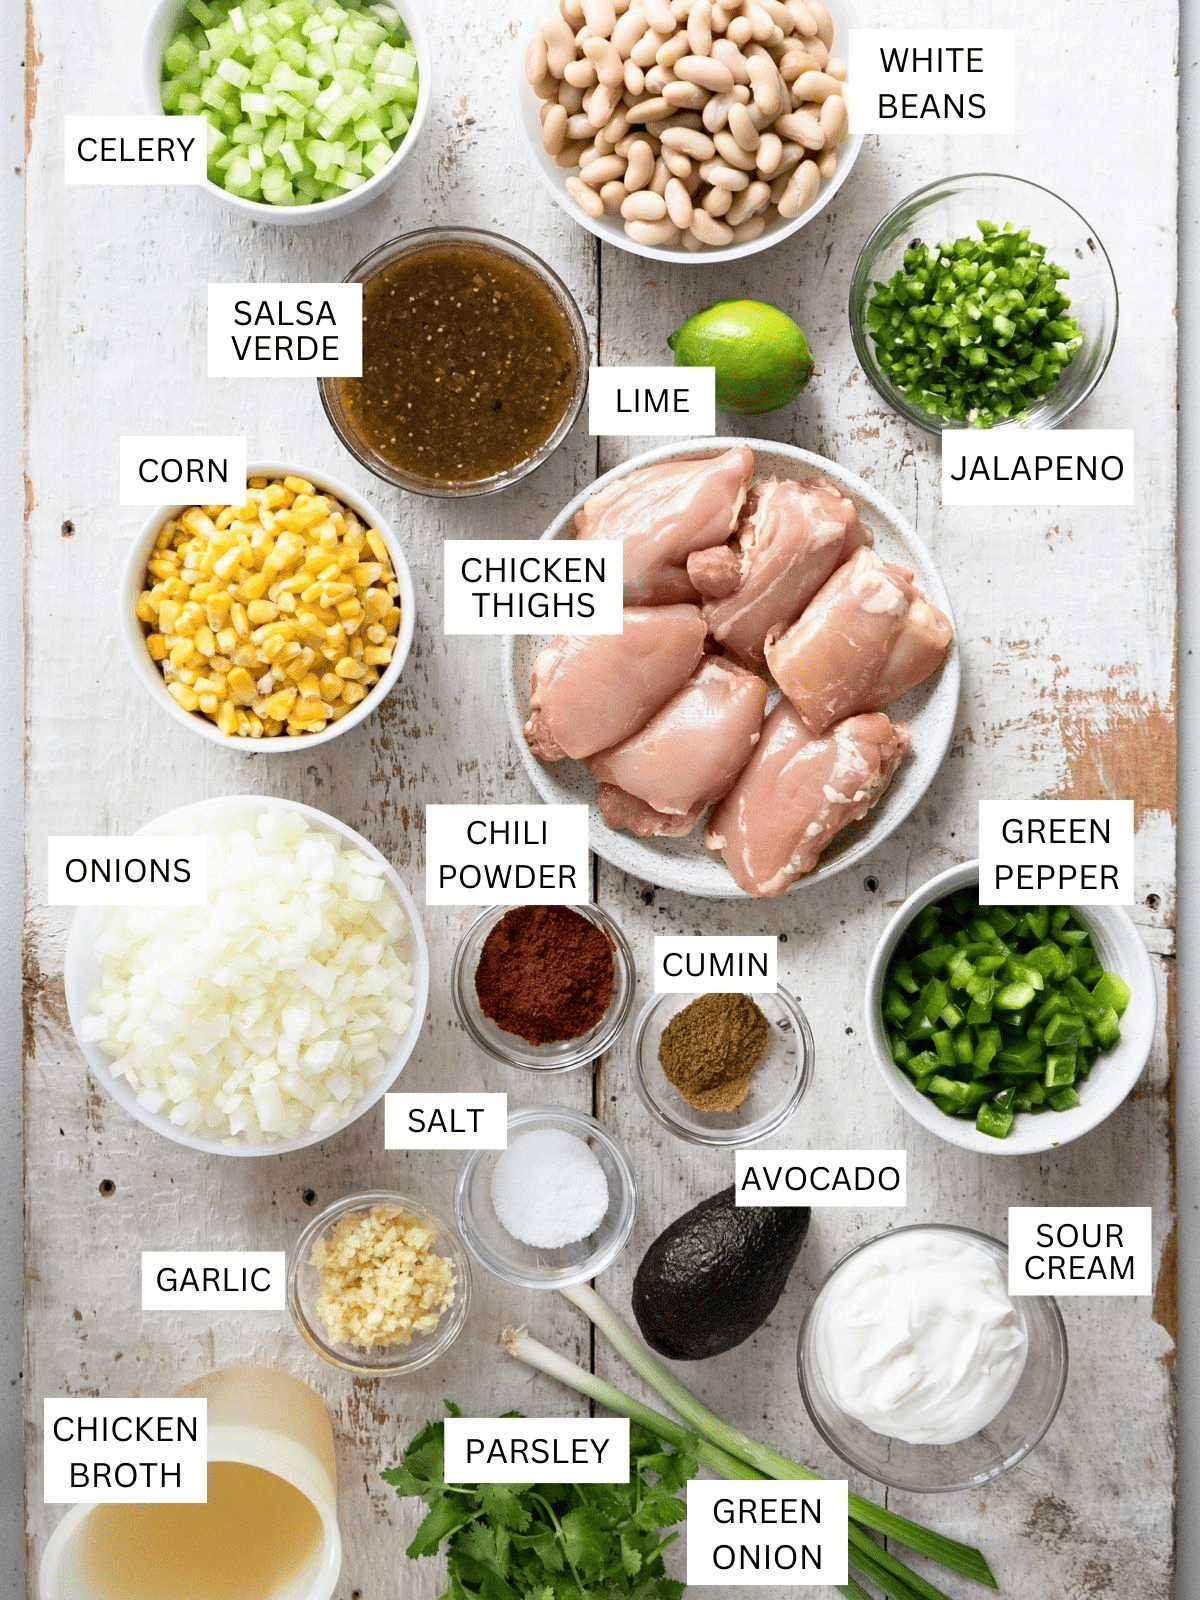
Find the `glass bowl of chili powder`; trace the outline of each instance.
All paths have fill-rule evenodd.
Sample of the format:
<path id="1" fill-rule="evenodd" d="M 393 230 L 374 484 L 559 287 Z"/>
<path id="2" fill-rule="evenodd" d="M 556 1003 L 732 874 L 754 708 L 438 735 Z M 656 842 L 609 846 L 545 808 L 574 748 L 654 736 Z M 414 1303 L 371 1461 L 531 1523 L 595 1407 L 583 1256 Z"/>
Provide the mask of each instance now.
<path id="1" fill-rule="evenodd" d="M 617 924 L 601 908 L 586 904 L 502 906 L 486 909 L 469 925 L 457 946 L 451 972 L 451 994 L 458 1018 L 474 1044 L 497 1060 L 532 1072 L 559 1072 L 581 1067 L 597 1059 L 615 1043 L 631 1010 L 637 977 L 632 950 Z"/>

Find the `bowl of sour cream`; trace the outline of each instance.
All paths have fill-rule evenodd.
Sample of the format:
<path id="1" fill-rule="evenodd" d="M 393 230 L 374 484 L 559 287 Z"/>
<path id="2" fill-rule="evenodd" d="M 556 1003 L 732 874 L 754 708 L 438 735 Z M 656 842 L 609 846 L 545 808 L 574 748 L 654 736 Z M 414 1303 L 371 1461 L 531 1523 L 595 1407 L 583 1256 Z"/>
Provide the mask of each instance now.
<path id="1" fill-rule="evenodd" d="M 1008 1296 L 1006 1248 L 986 1235 L 956 1225 L 919 1224 L 893 1229 L 858 1246 L 835 1265 L 812 1302 L 799 1334 L 798 1367 L 802 1398 L 819 1433 L 845 1463 L 894 1488 L 913 1491 L 945 1491 L 980 1487 L 1019 1463 L 1042 1439 L 1056 1416 L 1067 1380 L 1067 1341 L 1061 1314 L 1053 1297 Z"/>

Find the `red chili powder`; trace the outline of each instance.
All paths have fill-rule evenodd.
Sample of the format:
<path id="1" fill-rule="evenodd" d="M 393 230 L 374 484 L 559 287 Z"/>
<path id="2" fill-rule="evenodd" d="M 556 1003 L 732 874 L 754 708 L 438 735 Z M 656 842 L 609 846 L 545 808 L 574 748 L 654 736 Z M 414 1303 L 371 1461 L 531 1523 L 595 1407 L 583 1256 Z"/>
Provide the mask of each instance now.
<path id="1" fill-rule="evenodd" d="M 475 976 L 476 993 L 483 1013 L 504 1030 L 536 1046 L 578 1038 L 592 1029 L 604 1016 L 612 1001 L 615 985 L 614 944 L 604 930 L 570 907 L 558 905 L 516 906 L 501 917 L 484 942 Z"/>

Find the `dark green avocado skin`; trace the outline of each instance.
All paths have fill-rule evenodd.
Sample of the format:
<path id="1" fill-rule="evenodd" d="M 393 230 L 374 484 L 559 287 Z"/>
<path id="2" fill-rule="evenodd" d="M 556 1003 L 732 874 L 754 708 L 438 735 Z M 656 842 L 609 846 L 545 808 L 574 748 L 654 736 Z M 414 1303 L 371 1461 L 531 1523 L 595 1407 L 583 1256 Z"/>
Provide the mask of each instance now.
<path id="1" fill-rule="evenodd" d="M 732 1185 L 700 1203 L 667 1227 L 649 1247 L 638 1269 L 633 1286 L 632 1309 L 644 1339 L 659 1354 L 675 1360 L 699 1360 L 720 1354 L 741 1344 L 763 1324 L 776 1305 L 806 1237 L 811 1215 L 808 1207 L 737 1207 Z"/>

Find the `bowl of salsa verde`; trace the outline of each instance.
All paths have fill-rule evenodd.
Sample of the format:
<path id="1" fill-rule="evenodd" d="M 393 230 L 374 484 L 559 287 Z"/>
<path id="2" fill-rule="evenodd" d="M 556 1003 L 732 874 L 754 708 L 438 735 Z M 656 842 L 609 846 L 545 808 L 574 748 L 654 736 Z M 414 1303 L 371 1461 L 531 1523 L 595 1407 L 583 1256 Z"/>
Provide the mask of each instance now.
<path id="1" fill-rule="evenodd" d="M 536 255 L 510 240 L 484 231 L 464 228 L 430 228 L 389 241 L 356 264 L 345 281 L 363 283 L 363 376 L 321 378 L 320 395 L 330 424 L 348 450 L 372 473 L 399 487 L 431 496 L 466 496 L 498 491 L 536 469 L 562 442 L 578 414 L 586 390 L 589 360 L 587 335 L 580 312 L 565 285 Z"/>

